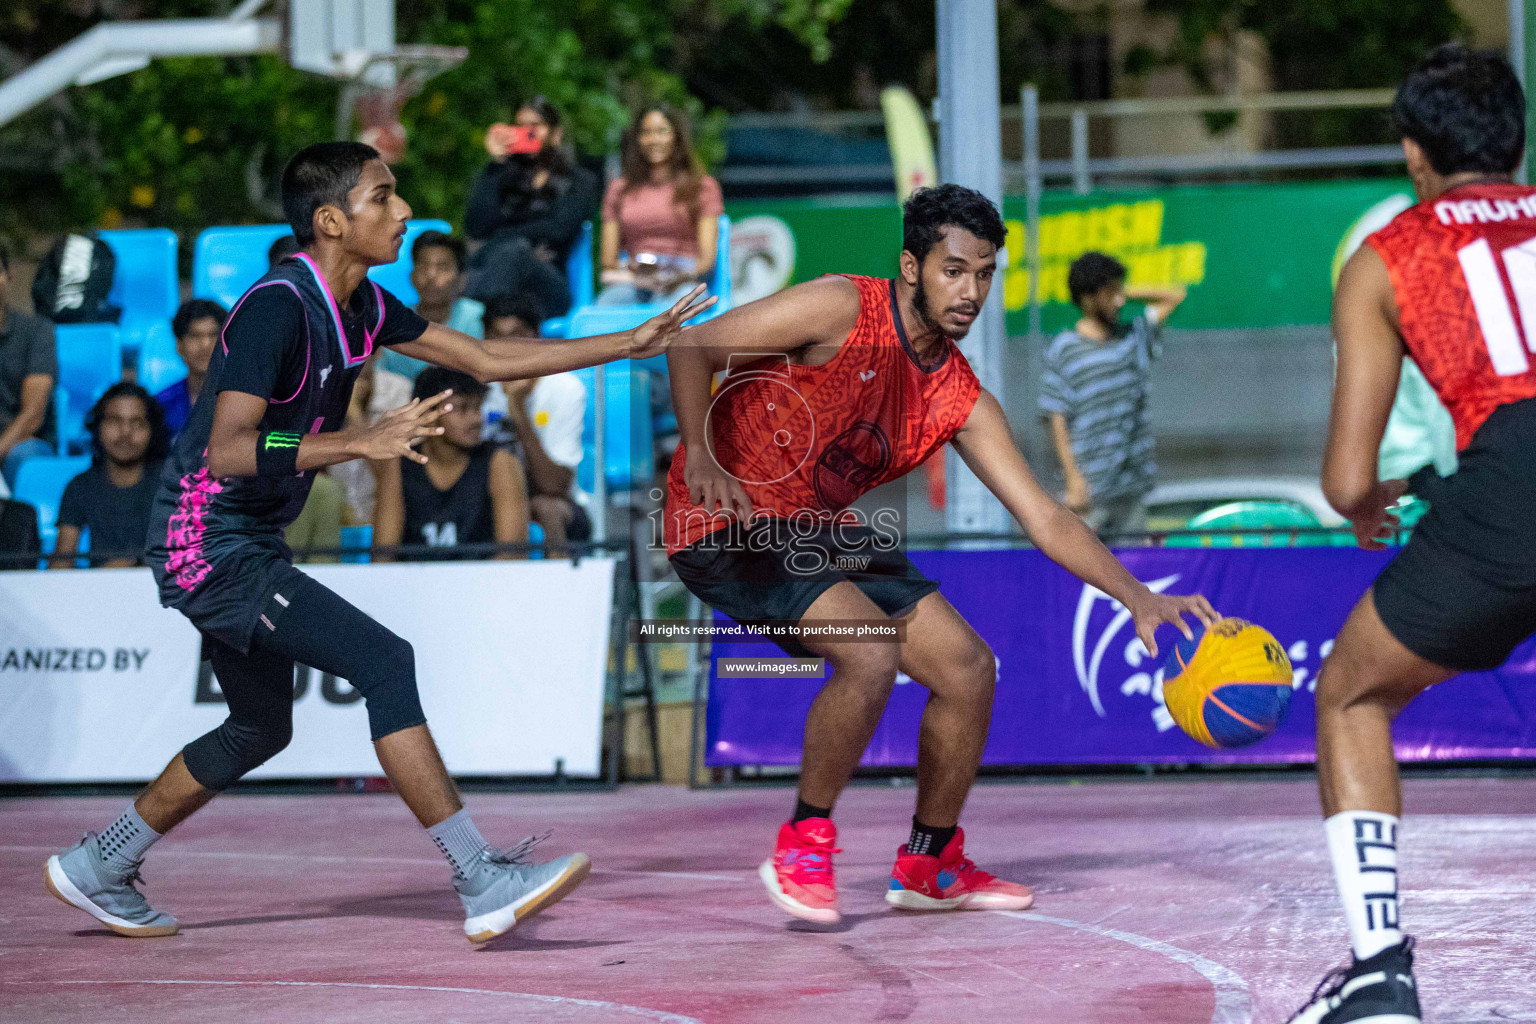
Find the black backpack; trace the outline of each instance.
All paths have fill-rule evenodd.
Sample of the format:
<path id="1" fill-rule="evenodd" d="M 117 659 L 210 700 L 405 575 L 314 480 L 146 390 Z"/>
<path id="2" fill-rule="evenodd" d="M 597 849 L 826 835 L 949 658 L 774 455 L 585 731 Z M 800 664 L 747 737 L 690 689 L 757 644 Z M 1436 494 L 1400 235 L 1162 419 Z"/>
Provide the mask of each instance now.
<path id="1" fill-rule="evenodd" d="M 119 307 L 108 304 L 106 300 L 112 286 L 115 272 L 115 255 L 106 243 L 93 235 L 69 234 L 54 245 L 37 269 L 32 289 L 35 313 L 60 324 L 117 322 L 122 311 Z"/>

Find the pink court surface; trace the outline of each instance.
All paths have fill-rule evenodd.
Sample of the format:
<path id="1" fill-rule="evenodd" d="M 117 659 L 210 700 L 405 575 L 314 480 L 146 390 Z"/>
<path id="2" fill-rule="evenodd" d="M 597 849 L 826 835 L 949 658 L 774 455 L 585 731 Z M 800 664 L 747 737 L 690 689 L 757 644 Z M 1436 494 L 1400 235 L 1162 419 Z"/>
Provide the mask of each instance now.
<path id="1" fill-rule="evenodd" d="M 571 898 L 480 950 L 467 944 L 445 865 L 393 796 L 227 795 L 153 850 L 145 867 L 149 896 L 184 922 L 179 937 L 135 940 L 116 937 L 44 893 L 43 858 L 117 812 L 122 798 L 17 798 L 0 801 L 0 1014 L 3 1022 L 477 1022 L 777 1024 L 781 1022 L 1034 1022 L 1192 1024 L 1283 1021 L 1346 951 L 1310 778 L 991 784 L 975 790 L 965 815 L 970 851 L 983 866 L 1037 888 L 1033 911 L 912 916 L 887 909 L 881 894 L 911 811 L 911 789 L 854 788 L 839 805 L 843 926 L 827 932 L 792 923 L 769 904 L 753 871 L 794 798 L 790 789 L 685 790 L 637 786 L 614 793 L 470 795 L 469 805 L 494 843 L 554 828 L 544 851 L 588 850 L 596 871 Z M 1430 1020 L 1445 1024 L 1536 1021 L 1536 878 L 1536 778 L 1421 778 L 1409 780 L 1402 864 L 1405 925 L 1420 937 L 1419 980 Z"/>

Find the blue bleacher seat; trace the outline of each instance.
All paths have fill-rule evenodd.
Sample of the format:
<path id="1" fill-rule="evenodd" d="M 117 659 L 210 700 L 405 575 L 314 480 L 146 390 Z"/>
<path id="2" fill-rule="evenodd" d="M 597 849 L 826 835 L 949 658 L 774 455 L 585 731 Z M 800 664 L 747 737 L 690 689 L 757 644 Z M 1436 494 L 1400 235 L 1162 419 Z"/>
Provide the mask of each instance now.
<path id="1" fill-rule="evenodd" d="M 340 557 L 340 562 L 365 564 L 370 562 L 370 551 L 372 544 L 373 528 L 371 524 L 342 526 L 340 530 L 340 543 L 345 552 Z"/>
<path id="2" fill-rule="evenodd" d="M 542 547 L 545 541 L 544 529 L 536 522 L 530 522 L 528 528 L 528 542 L 530 546 L 529 559 L 544 559 L 544 554 Z"/>
<path id="3" fill-rule="evenodd" d="M 392 264 L 372 268 L 369 272 L 369 277 L 381 286 L 392 293 L 405 305 L 414 307 L 419 300 L 419 295 L 409 281 L 413 266 L 411 249 L 417 237 L 424 231 L 433 230 L 449 233 L 453 230 L 448 222 L 436 219 L 419 219 L 408 222 L 406 234 L 401 247 L 399 258 Z"/>
<path id="4" fill-rule="evenodd" d="M 61 455 L 84 449 L 89 445 L 83 422 L 91 406 L 111 384 L 122 378 L 122 352 L 118 326 L 111 324 L 57 325 L 55 330 L 58 365 L 58 383 L 55 391 L 57 446 Z"/>
<path id="5" fill-rule="evenodd" d="M 575 311 L 592 303 L 595 297 L 595 278 L 593 245 L 594 231 L 592 222 L 583 222 L 582 231 L 574 243 L 567 259 L 567 270 L 568 282 L 572 295 L 572 305 L 565 315 L 545 320 L 541 325 L 541 333 L 547 337 L 573 337 L 569 332 L 570 320 Z"/>
<path id="6" fill-rule="evenodd" d="M 605 484 L 610 491 L 630 490 L 650 484 L 655 470 L 650 408 L 651 374 L 631 361 L 624 360 L 608 364 L 604 372 L 605 405 Z M 589 366 L 576 372 L 588 389 L 589 396 L 583 428 L 584 458 L 577 471 L 578 487 L 590 493 L 594 484 L 595 442 L 595 369 Z"/>
<path id="7" fill-rule="evenodd" d="M 216 227 L 205 229 L 195 241 L 193 259 L 193 297 L 212 299 L 231 309 L 244 291 L 269 270 L 267 254 L 273 242 L 292 233 L 287 224 Z"/>
<path id="8" fill-rule="evenodd" d="M 122 309 L 121 323 L 167 321 L 174 315 L 180 301 L 177 255 L 178 240 L 174 232 L 164 228 L 131 230 L 103 230 L 98 235 L 112 250 L 116 258 L 116 270 L 108 301 Z"/>
<path id="9" fill-rule="evenodd" d="M 59 506 L 65 487 L 75 476 L 89 468 L 91 460 L 89 456 L 55 456 L 32 458 L 23 463 L 17 476 L 13 499 L 31 504 L 37 511 L 44 552 L 51 552 L 57 533 L 56 525 Z"/>
<path id="10" fill-rule="evenodd" d="M 138 349 L 137 362 L 137 382 L 154 396 L 186 377 L 188 370 L 177 351 L 174 335 L 168 323 L 163 321 L 154 325 L 144 336 Z"/>

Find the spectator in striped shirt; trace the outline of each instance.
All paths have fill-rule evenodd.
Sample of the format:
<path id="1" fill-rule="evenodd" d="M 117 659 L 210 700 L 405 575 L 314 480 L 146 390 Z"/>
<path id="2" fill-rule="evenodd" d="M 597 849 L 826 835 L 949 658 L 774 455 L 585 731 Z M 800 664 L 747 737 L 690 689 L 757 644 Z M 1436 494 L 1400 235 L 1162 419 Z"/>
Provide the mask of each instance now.
<path id="1" fill-rule="evenodd" d="M 1073 328 L 1059 333 L 1046 348 L 1040 403 L 1063 471 L 1066 503 L 1100 534 L 1136 532 L 1145 528 L 1145 496 L 1152 489 L 1156 469 L 1146 411 L 1150 364 L 1161 352 L 1161 327 L 1186 296 L 1183 287 L 1126 287 L 1126 269 L 1119 261 L 1103 253 L 1089 252 L 1075 260 L 1069 271 L 1068 287 L 1082 315 Z M 1144 311 L 1126 324 L 1119 319 L 1126 300 L 1145 302 Z"/>

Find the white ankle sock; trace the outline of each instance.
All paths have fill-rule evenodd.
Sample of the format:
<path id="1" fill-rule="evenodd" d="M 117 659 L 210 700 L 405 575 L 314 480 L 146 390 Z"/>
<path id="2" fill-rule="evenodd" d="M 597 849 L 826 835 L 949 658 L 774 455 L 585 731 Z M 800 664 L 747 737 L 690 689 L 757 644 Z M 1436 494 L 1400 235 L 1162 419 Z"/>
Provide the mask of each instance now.
<path id="1" fill-rule="evenodd" d="M 1393 815 L 1369 811 L 1345 811 L 1327 818 L 1324 823 L 1329 851 L 1356 959 L 1364 960 L 1402 941 L 1398 923 L 1397 876 L 1397 843 L 1399 819 Z"/>

